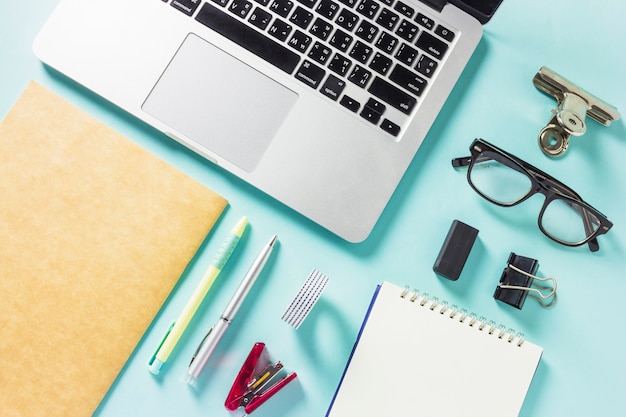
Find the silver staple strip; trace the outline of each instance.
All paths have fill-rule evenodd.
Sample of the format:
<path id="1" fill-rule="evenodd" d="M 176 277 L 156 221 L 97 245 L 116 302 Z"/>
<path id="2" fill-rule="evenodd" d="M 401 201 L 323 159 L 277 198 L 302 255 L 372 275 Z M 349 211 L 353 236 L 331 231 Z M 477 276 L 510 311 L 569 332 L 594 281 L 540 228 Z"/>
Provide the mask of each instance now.
<path id="1" fill-rule="evenodd" d="M 281 318 L 297 330 L 317 302 L 323 291 L 329 279 L 327 276 L 315 269 L 313 269 L 295 297 L 289 305 Z"/>

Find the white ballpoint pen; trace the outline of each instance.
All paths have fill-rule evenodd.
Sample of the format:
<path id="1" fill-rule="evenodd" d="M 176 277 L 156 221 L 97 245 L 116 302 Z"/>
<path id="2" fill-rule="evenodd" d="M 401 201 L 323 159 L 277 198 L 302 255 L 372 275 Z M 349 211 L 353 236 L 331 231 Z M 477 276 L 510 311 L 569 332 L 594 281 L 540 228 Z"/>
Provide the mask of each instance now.
<path id="1" fill-rule="evenodd" d="M 208 332 L 200 344 L 189 365 L 188 372 L 187 383 L 191 385 L 195 382 L 205 367 L 211 356 L 237 313 L 243 302 L 269 258 L 277 238 L 275 234 L 261 251 L 254 261 L 219 319 Z"/>

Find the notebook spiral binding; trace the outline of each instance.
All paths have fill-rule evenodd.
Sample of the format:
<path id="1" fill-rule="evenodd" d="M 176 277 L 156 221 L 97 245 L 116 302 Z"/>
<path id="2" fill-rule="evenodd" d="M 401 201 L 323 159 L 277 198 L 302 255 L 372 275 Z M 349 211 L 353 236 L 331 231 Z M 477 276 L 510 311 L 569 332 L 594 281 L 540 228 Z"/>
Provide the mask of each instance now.
<path id="1" fill-rule="evenodd" d="M 498 324 L 492 320 L 488 320 L 482 316 L 478 317 L 475 313 L 469 313 L 464 309 L 460 309 L 455 305 L 450 305 L 445 301 L 440 302 L 437 297 L 432 297 L 427 293 L 420 294 L 417 290 L 410 290 L 409 287 L 405 287 L 400 295 L 400 297 L 418 305 L 429 309 L 442 315 L 446 315 L 450 318 L 474 328 L 480 331 L 486 331 L 487 334 L 494 335 L 499 339 L 503 340 L 509 343 L 514 343 L 520 348 L 523 344 L 525 339 L 523 334 L 512 329 Z"/>

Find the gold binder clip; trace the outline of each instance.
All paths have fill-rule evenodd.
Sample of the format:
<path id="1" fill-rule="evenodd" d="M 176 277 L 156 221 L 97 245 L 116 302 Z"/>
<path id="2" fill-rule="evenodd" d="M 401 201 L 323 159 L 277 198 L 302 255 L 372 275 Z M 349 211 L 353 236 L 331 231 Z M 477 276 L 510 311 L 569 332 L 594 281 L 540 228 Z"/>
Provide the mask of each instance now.
<path id="1" fill-rule="evenodd" d="M 533 84 L 540 90 L 554 97 L 558 103 L 556 110 L 553 110 L 554 115 L 545 127 L 541 130 L 538 138 L 540 147 L 545 154 L 552 157 L 561 155 L 567 150 L 570 136 L 582 136 L 586 131 L 585 115 L 608 127 L 611 122 L 620 118 L 620 114 L 615 107 L 594 96 L 548 68 L 542 66 L 533 79 Z"/>

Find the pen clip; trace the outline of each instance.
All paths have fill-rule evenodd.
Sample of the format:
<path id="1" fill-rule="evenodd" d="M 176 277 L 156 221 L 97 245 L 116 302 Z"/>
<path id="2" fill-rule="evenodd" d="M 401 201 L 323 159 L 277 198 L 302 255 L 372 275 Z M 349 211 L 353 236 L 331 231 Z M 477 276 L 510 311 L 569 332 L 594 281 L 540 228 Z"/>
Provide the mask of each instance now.
<path id="1" fill-rule="evenodd" d="M 193 363 L 198 354 L 200 350 L 204 344 L 206 340 L 209 336 L 213 330 L 215 326 L 212 326 L 211 328 L 206 334 L 199 344 L 190 361 L 189 366 Z"/>

